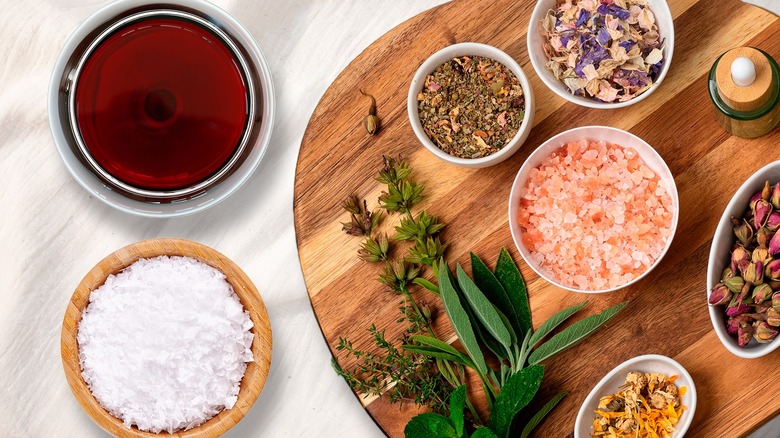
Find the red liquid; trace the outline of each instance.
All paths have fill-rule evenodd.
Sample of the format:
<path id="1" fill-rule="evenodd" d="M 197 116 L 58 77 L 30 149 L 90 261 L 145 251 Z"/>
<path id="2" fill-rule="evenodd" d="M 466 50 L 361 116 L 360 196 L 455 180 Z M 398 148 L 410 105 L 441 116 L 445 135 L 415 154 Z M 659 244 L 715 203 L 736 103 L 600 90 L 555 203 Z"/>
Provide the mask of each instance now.
<path id="1" fill-rule="evenodd" d="M 93 51 L 83 68 L 75 90 L 76 118 L 81 134 L 90 153 L 100 166 L 116 178 L 135 187 L 153 190 L 173 190 L 192 186 L 217 172 L 230 158 L 238 147 L 247 123 L 249 102 L 245 78 L 231 50 L 215 35 L 206 29 L 186 20 L 168 17 L 143 19 L 129 24 L 110 35 Z"/>

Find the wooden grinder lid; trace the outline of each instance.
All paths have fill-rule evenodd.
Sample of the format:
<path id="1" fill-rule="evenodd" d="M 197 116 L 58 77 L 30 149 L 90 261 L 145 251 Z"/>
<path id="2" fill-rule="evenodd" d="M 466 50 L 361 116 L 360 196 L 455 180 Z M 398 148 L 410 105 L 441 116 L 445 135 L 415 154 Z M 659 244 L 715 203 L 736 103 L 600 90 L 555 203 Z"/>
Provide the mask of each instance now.
<path id="1" fill-rule="evenodd" d="M 716 81 L 720 97 L 728 106 L 738 111 L 754 111 L 765 105 L 770 97 L 772 86 L 772 72 L 769 62 L 763 53 L 753 47 L 740 47 L 728 51 L 719 59 L 716 71 Z M 748 58 L 755 68 L 755 78 L 751 84 L 752 71 L 746 72 L 745 67 L 750 68 L 750 63 L 742 59 L 738 60 L 736 58 Z M 732 75 L 733 69 L 737 75 Z M 735 80 L 742 85 L 738 85 Z"/>

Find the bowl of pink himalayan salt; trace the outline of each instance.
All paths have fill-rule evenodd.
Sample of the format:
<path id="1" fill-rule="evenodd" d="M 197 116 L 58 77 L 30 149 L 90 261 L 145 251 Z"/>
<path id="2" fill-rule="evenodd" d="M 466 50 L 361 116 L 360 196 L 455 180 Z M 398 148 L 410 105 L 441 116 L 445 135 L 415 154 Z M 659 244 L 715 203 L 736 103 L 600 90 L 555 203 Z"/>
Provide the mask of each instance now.
<path id="1" fill-rule="evenodd" d="M 528 157 L 515 178 L 509 200 L 509 223 L 514 242 L 525 261 L 538 275 L 557 286 L 574 292 L 599 293 L 615 291 L 639 281 L 657 265 L 669 249 L 678 224 L 679 204 L 677 189 L 672 174 L 661 156 L 647 143 L 633 134 L 616 128 L 600 126 L 588 126 L 568 130 L 547 140 Z"/>
<path id="2" fill-rule="evenodd" d="M 539 0 L 532 13 L 527 34 L 527 50 L 534 69 L 547 87 L 563 99 L 581 106 L 600 109 L 613 109 L 632 105 L 646 98 L 660 86 L 667 74 L 672 60 L 675 39 L 673 17 L 666 0 L 628 0 L 608 1 L 590 0 L 571 2 L 560 0 Z"/>

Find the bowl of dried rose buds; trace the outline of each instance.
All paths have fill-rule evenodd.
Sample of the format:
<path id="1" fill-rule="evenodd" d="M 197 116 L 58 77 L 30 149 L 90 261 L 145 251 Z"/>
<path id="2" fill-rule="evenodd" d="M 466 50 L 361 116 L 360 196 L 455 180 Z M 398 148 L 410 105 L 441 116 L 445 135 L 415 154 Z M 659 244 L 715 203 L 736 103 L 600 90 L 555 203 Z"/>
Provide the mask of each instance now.
<path id="1" fill-rule="evenodd" d="M 661 83 L 667 74 L 672 58 L 674 43 L 673 17 L 665 0 L 639 0 L 587 1 L 539 0 L 532 14 L 527 35 L 528 52 L 534 69 L 545 85 L 562 98 L 582 106 L 600 109 L 619 108 L 634 104 L 648 97 Z"/>
<path id="2" fill-rule="evenodd" d="M 433 154 L 448 163 L 471 168 L 486 167 L 504 161 L 517 151 L 529 135 L 532 126 L 535 106 L 531 87 L 522 69 L 512 57 L 497 48 L 484 44 L 467 42 L 451 45 L 431 55 L 419 68 L 414 76 L 409 89 L 407 106 L 410 123 L 420 142 Z"/>
<path id="3" fill-rule="evenodd" d="M 512 237 L 522 257 L 538 275 L 557 286 L 574 292 L 593 293 L 611 292 L 636 283 L 658 265 L 670 247 L 679 220 L 679 202 L 677 189 L 672 174 L 662 157 L 644 140 L 626 131 L 606 126 L 586 126 L 564 131 L 541 144 L 528 158 L 518 172 L 511 190 L 509 202 L 509 220 Z"/>
<path id="4" fill-rule="evenodd" d="M 776 161 L 764 167 L 750 177 L 737 191 L 725 209 L 714 235 L 709 258 L 707 281 L 709 312 L 716 334 L 727 349 L 735 355 L 745 358 L 759 358 L 780 347 L 780 342 L 774 341 L 780 330 L 780 230 L 780 161 Z"/>

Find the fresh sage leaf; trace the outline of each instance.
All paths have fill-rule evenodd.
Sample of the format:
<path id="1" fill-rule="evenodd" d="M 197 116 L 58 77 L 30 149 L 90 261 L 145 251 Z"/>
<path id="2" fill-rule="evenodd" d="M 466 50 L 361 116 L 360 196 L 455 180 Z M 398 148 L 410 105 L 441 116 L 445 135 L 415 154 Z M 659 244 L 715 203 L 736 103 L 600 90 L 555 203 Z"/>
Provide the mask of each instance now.
<path id="1" fill-rule="evenodd" d="M 464 414 L 464 410 L 467 396 L 466 389 L 466 385 L 461 385 L 452 392 L 450 396 L 450 423 L 454 426 L 456 434 L 459 437 L 464 436 L 465 421 Z"/>
<path id="2" fill-rule="evenodd" d="M 531 330 L 533 326 L 529 301 L 526 286 L 521 274 L 517 266 L 506 249 L 503 247 L 500 251 L 495 270 L 495 276 L 504 288 L 517 313 L 517 317 L 522 331 L 518 335 L 519 339 L 523 338 L 525 333 Z"/>
<path id="3" fill-rule="evenodd" d="M 448 359 L 469 367 L 474 368 L 474 364 L 469 357 L 445 342 L 429 336 L 421 335 L 411 336 L 410 340 L 422 345 L 421 346 L 426 347 L 450 356 L 457 358 L 458 360 Z M 409 347 L 421 347 L 416 345 L 404 345 L 403 348 L 411 351 Z"/>
<path id="4" fill-rule="evenodd" d="M 418 277 L 413 280 L 413 284 L 414 283 L 438 295 L 439 293 L 439 288 L 432 282 L 426 279 L 421 277 Z"/>
<path id="5" fill-rule="evenodd" d="M 441 415 L 433 413 L 423 413 L 412 418 L 406 425 L 404 431 L 405 438 L 459 438 L 449 419 Z"/>
<path id="6" fill-rule="evenodd" d="M 481 344 L 485 346 L 497 357 L 501 359 L 509 360 L 508 352 L 501 343 L 500 343 L 491 335 L 487 331 L 480 322 L 461 292 L 461 301 L 465 311 L 466 311 L 471 322 L 473 320 L 473 328 L 475 333 Z"/>
<path id="7" fill-rule="evenodd" d="M 473 328 L 468 316 L 460 300 L 460 298 L 451 280 L 451 273 L 445 262 L 442 261 L 439 266 L 439 281 L 441 297 L 447 314 L 450 320 L 455 332 L 464 348 L 474 363 L 476 370 L 483 375 L 487 373 L 487 366 L 483 355 L 475 336 Z"/>
<path id="8" fill-rule="evenodd" d="M 477 429 L 476 429 L 474 433 L 471 435 L 471 438 L 498 438 L 494 432 L 488 428 L 486 427 L 481 427 Z"/>
<path id="9" fill-rule="evenodd" d="M 572 346 L 587 336 L 605 323 L 626 306 L 629 302 L 623 302 L 613 307 L 609 308 L 598 314 L 589 316 L 573 324 L 554 336 L 546 342 L 541 345 L 530 355 L 528 360 L 530 364 L 538 364 L 558 353 Z"/>
<path id="10" fill-rule="evenodd" d="M 470 255 L 473 280 L 476 285 L 495 306 L 499 308 L 511 323 L 511 328 L 516 338 L 522 338 L 525 331 L 520 320 L 518 312 L 504 287 L 480 258 L 472 252 Z"/>
<path id="11" fill-rule="evenodd" d="M 511 324 L 508 318 L 497 306 L 493 305 L 494 308 L 498 314 L 509 333 L 511 338 L 511 345 L 516 345 L 519 339 L 516 337 L 516 333 Z"/>
<path id="12" fill-rule="evenodd" d="M 487 347 L 496 357 L 508 360 L 509 358 L 508 353 L 504 347 L 492 336 L 487 331 L 480 322 L 478 318 L 474 313 L 467 301 L 462 291 L 458 285 L 457 281 L 448 269 L 451 283 L 454 287 L 459 296 L 462 306 L 466 312 L 469 319 L 472 323 L 472 327 L 481 345 Z"/>
<path id="13" fill-rule="evenodd" d="M 549 401 L 527 422 L 522 431 L 519 438 L 527 438 L 533 430 L 544 418 L 568 393 L 564 392 L 559 394 L 554 397 Z"/>
<path id="14" fill-rule="evenodd" d="M 466 365 L 470 365 L 471 361 L 466 362 L 459 356 L 444 352 L 438 349 L 432 347 L 415 345 L 410 345 L 406 344 L 401 346 L 402 349 L 409 352 L 418 354 L 434 358 L 442 359 Z"/>
<path id="15" fill-rule="evenodd" d="M 508 350 L 511 345 L 511 336 L 509 332 L 498 314 L 492 304 L 482 292 L 463 270 L 461 266 L 457 264 L 457 274 L 458 282 L 471 308 L 489 333 L 497 340 Z"/>
<path id="16" fill-rule="evenodd" d="M 533 365 L 524 369 L 517 373 L 510 375 L 506 380 L 499 395 L 494 402 L 492 410 L 490 414 L 489 427 L 495 433 L 498 438 L 507 438 L 509 434 L 512 423 L 515 417 L 520 411 L 524 407 L 531 401 L 540 387 L 544 372 L 542 366 L 537 365 Z"/>
<path id="17" fill-rule="evenodd" d="M 589 302 L 585 301 L 583 303 L 568 308 L 558 312 L 552 316 L 542 324 L 536 332 L 534 332 L 530 339 L 529 344 L 530 348 L 534 346 L 540 341 L 554 330 L 558 326 L 575 313 L 582 309 Z"/>

